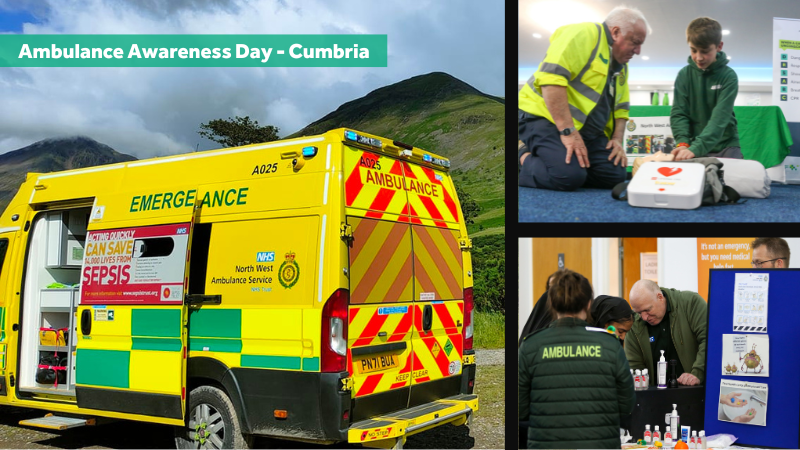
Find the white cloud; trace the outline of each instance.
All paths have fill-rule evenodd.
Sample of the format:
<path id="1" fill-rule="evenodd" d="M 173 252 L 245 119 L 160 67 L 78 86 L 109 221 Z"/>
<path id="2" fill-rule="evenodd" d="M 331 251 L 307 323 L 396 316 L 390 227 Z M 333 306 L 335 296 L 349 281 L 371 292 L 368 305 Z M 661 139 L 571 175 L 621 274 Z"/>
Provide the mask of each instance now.
<path id="1" fill-rule="evenodd" d="M 279 127 L 283 137 L 332 111 L 343 103 L 362 96 L 379 87 L 425 73 L 442 70 L 492 95 L 504 96 L 505 13 L 503 1 L 420 1 L 316 0 L 299 3 L 278 1 L 156 0 L 119 1 L 109 0 L 51 0 L 45 8 L 38 2 L 35 13 L 39 22 L 25 24 L 23 33 L 106 34 L 316 34 L 355 33 L 388 34 L 389 68 L 30 68 L 0 69 L 0 95 L 4 99 L 0 114 L 0 154 L 43 138 L 70 135 L 88 135 L 124 153 L 145 157 L 193 150 L 198 143 L 202 150 L 217 146 L 196 134 L 201 122 L 240 115 Z M 23 8 L 33 12 L 32 3 L 22 0 L 5 4 L 0 0 L 0 9 Z"/>

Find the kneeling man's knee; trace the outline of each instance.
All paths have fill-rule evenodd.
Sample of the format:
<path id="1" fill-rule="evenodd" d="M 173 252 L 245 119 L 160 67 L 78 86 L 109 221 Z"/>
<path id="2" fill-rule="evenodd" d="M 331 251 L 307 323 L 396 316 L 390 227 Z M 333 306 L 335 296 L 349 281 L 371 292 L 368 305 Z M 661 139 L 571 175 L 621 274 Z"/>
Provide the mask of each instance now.
<path id="1" fill-rule="evenodd" d="M 557 190 L 566 191 L 573 191 L 581 187 L 585 183 L 587 175 L 587 170 L 577 165 L 566 165 L 557 177 L 553 177 L 553 185 Z"/>
<path id="2" fill-rule="evenodd" d="M 613 185 L 626 181 L 627 177 L 627 167 L 622 165 L 618 166 L 615 166 L 615 170 L 612 178 Z"/>

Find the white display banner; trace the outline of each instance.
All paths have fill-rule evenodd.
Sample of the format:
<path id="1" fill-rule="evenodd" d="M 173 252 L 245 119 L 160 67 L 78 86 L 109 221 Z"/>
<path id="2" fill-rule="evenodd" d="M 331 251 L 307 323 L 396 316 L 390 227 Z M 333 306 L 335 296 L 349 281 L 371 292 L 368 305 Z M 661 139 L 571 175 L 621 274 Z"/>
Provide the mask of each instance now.
<path id="1" fill-rule="evenodd" d="M 626 124 L 623 141 L 629 161 L 629 165 L 632 165 L 632 158 L 640 157 L 655 153 L 660 150 L 665 153 L 669 153 L 675 144 L 671 130 L 670 116 L 658 116 L 656 117 L 631 117 Z"/>
<path id="2" fill-rule="evenodd" d="M 773 104 L 780 106 L 788 122 L 800 122 L 800 19 L 773 18 L 773 93 L 772 98 Z"/>

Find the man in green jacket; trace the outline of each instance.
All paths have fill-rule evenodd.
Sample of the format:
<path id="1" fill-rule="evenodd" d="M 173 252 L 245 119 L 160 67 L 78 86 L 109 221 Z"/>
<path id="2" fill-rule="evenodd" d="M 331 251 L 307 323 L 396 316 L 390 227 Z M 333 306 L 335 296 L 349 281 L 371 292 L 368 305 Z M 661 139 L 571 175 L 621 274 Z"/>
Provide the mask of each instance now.
<path id="1" fill-rule="evenodd" d="M 702 17 L 692 21 L 687 29 L 687 40 L 690 47 L 691 55 L 688 59 L 688 65 L 679 72 L 674 85 L 674 101 L 670 117 L 672 132 L 678 144 L 672 153 L 677 161 L 703 156 L 735 158 L 742 159 L 735 115 L 733 111 L 734 102 L 738 93 L 738 78 L 734 70 L 728 66 L 728 59 L 725 53 L 721 51 L 723 46 L 721 25 L 714 19 Z"/>
<path id="2" fill-rule="evenodd" d="M 631 307 L 637 315 L 625 341 L 625 352 L 632 369 L 647 369 L 651 375 L 651 385 L 657 385 L 657 375 L 656 368 L 663 349 L 666 361 L 674 359 L 677 363 L 678 383 L 684 385 L 697 385 L 704 382 L 705 374 L 705 360 L 707 345 L 707 303 L 697 293 L 666 288 L 661 288 L 652 280 L 638 280 L 630 291 Z"/>

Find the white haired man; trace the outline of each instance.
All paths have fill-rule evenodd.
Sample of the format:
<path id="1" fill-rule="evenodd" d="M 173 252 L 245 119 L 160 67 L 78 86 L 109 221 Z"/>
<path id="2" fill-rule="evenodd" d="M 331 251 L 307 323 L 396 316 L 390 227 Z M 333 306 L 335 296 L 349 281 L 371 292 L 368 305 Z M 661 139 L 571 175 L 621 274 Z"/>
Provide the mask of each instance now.
<path id="1" fill-rule="evenodd" d="M 705 376 L 705 364 L 707 344 L 707 303 L 698 293 L 665 288 L 660 288 L 654 281 L 642 279 L 636 282 L 632 287 L 629 298 L 631 307 L 637 315 L 625 341 L 625 351 L 631 369 L 648 369 L 651 374 L 656 375 L 655 369 L 663 349 L 666 361 L 677 360 L 677 382 L 682 385 L 697 385 L 703 383 Z M 655 386 L 657 377 L 653 376 L 650 384 Z"/>
<path id="2" fill-rule="evenodd" d="M 537 70 L 519 92 L 519 139 L 526 145 L 519 150 L 519 185 L 524 186 L 569 191 L 582 187 L 611 188 L 626 179 L 627 161 L 622 143 L 624 128 L 630 110 L 627 63 L 635 54 L 639 54 L 650 28 L 642 13 L 635 9 L 620 6 L 612 10 L 603 23 L 579 23 L 560 27 L 550 38 L 550 45 L 544 59 Z"/>

